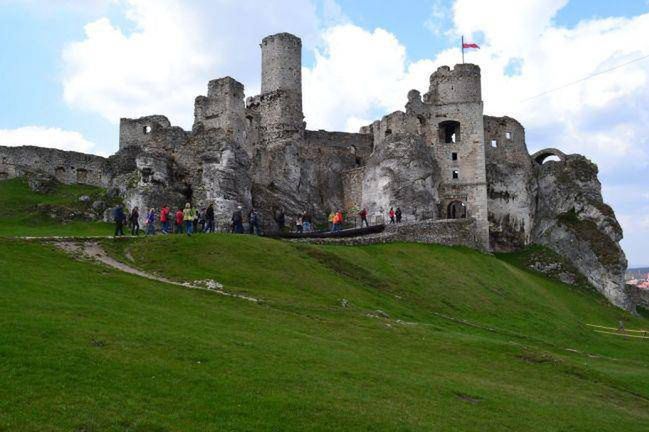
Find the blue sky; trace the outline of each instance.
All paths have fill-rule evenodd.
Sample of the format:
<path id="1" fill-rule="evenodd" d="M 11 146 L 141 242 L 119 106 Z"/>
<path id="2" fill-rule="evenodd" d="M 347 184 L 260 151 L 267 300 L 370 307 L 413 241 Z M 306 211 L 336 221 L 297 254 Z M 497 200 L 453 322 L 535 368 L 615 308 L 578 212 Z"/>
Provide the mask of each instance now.
<path id="1" fill-rule="evenodd" d="M 649 58 L 527 102 L 526 98 L 649 54 L 649 3 L 644 0 L 596 1 L 578 0 L 416 0 L 398 1 L 356 0 L 281 0 L 269 1 L 199 0 L 0 0 L 0 145 L 36 144 L 109 155 L 117 149 L 119 118 L 158 113 L 168 115 L 172 122 L 190 129 L 194 96 L 205 92 L 207 80 L 230 74 L 245 84 L 247 96 L 259 90 L 259 41 L 264 35 L 287 30 L 303 37 L 305 114 L 310 128 L 352 130 L 386 113 L 402 108 L 410 87 L 425 91 L 429 74 L 439 65 L 459 62 L 457 45 L 460 34 L 481 44 L 481 50 L 467 54 L 467 61 L 478 63 L 483 71 L 483 96 L 486 114 L 514 116 L 526 126 L 529 151 L 549 146 L 586 155 L 599 165 L 605 199 L 614 207 L 626 233 L 623 244 L 631 265 L 649 265 L 649 130 Z"/>

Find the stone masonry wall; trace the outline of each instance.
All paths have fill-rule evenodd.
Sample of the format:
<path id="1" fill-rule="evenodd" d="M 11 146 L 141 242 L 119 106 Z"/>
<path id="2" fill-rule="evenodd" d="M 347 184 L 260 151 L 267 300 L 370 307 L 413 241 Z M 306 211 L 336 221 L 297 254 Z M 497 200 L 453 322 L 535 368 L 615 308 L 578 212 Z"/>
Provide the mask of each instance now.
<path id="1" fill-rule="evenodd" d="M 193 131 L 197 132 L 200 128 L 209 129 L 222 128 L 227 137 L 242 145 L 246 138 L 245 121 L 244 85 L 230 77 L 226 77 L 214 80 L 208 82 L 208 96 L 198 96 L 195 101 L 194 122 Z"/>
<path id="2" fill-rule="evenodd" d="M 79 183 L 102 187 L 110 187 L 111 177 L 106 158 L 82 153 L 30 146 L 8 147 L 0 146 L 0 180 L 22 176 L 34 172 L 42 172 L 52 176 L 62 183 L 69 184 Z"/>
<path id="3" fill-rule="evenodd" d="M 472 218 L 454 220 L 424 221 L 413 223 L 407 223 L 387 225 L 383 232 L 359 237 L 343 238 L 301 239 L 297 241 L 321 244 L 360 245 L 399 242 L 409 242 L 429 244 L 438 244 L 450 246 L 463 246 L 478 249 L 483 249 L 483 244 L 480 238 L 476 235 L 475 222 Z"/>
<path id="4" fill-rule="evenodd" d="M 343 192 L 343 210 L 348 212 L 354 209 L 360 210 L 362 206 L 362 189 L 365 167 L 358 167 L 342 172 Z"/>

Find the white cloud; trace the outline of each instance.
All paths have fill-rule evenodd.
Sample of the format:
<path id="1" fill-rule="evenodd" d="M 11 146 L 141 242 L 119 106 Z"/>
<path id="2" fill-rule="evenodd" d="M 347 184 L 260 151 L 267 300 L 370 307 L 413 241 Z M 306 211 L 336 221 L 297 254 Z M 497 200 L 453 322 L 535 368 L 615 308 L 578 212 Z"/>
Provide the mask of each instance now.
<path id="1" fill-rule="evenodd" d="M 0 129 L 0 146 L 35 146 L 90 153 L 95 148 L 95 144 L 89 141 L 78 132 L 74 131 L 69 131 L 58 128 L 51 128 L 39 126 L 28 126 L 14 129 Z"/>
<path id="2" fill-rule="evenodd" d="M 63 53 L 64 74 L 63 79 L 64 99 L 72 107 L 97 113 L 115 124 L 122 117 L 135 117 L 151 114 L 167 114 L 172 121 L 186 128 L 191 127 L 193 116 L 193 101 L 195 96 L 206 93 L 207 80 L 229 75 L 245 83 L 248 96 L 259 89 L 260 63 L 259 42 L 263 36 L 282 31 L 288 31 L 302 35 L 307 46 L 314 39 L 317 23 L 314 7 L 309 0 L 249 1 L 245 2 L 197 0 L 190 1 L 170 0 L 122 0 L 124 15 L 133 23 L 135 30 L 130 34 L 104 17 L 85 25 L 85 39 L 67 45 Z"/>
<path id="3" fill-rule="evenodd" d="M 368 31 L 352 24 L 344 24 L 328 28 L 322 35 L 322 41 L 315 55 L 315 65 L 311 68 L 303 68 L 304 111 L 308 127 L 316 129 L 323 128 L 334 130 L 346 129 L 356 131 L 359 119 L 375 119 L 377 115 L 403 108 L 408 90 L 425 85 L 431 72 L 432 62 L 427 60 L 409 64 L 406 60 L 406 49 L 393 34 L 380 28 L 373 31 Z"/>

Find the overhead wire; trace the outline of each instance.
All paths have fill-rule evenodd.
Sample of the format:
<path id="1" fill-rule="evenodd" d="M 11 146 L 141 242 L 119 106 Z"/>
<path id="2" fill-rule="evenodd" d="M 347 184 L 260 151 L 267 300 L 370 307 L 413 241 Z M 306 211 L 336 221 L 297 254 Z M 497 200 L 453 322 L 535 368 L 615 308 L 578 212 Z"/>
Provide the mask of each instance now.
<path id="1" fill-rule="evenodd" d="M 613 67 L 602 71 L 597 72 L 575 81 L 570 82 L 561 86 L 548 90 L 536 95 L 521 100 L 520 102 L 525 102 L 545 95 L 554 92 L 571 86 L 585 81 L 592 78 L 615 70 L 629 65 L 643 60 L 649 58 L 649 54 L 643 56 Z"/>

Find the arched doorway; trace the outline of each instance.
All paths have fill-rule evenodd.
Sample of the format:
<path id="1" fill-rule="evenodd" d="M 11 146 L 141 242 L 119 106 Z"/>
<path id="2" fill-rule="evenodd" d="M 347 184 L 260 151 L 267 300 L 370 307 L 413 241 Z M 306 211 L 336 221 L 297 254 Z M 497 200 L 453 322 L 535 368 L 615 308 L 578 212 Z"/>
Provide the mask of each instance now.
<path id="1" fill-rule="evenodd" d="M 452 201 L 447 208 L 447 219 L 457 219 L 466 218 L 466 204 L 460 201 Z"/>

